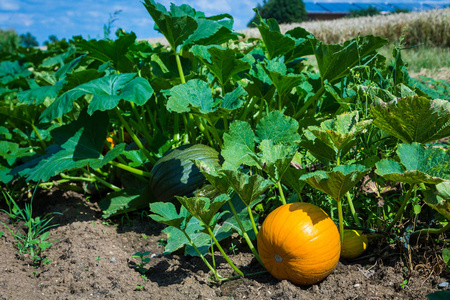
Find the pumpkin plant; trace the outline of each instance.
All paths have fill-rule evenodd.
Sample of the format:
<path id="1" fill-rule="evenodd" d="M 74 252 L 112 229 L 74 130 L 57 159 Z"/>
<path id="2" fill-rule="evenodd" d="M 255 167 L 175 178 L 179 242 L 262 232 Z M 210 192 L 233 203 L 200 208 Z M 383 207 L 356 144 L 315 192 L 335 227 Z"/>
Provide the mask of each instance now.
<path id="1" fill-rule="evenodd" d="M 322 171 L 317 171 L 307 174 L 301 176 L 300 179 L 305 181 L 313 187 L 331 196 L 337 203 L 339 219 L 339 229 L 341 240 L 341 244 L 344 240 L 344 224 L 341 197 L 358 183 L 369 170 L 369 169 L 364 166 L 355 164 L 353 165 L 339 165 L 328 172 Z"/>
<path id="2" fill-rule="evenodd" d="M 322 209 L 310 203 L 297 202 L 280 206 L 269 214 L 262 224 L 257 241 L 260 257 L 266 269 L 276 278 L 280 280 L 286 279 L 296 284 L 305 285 L 310 285 L 321 281 L 333 271 L 339 260 L 341 249 L 341 244 L 338 230 L 334 223 Z"/>

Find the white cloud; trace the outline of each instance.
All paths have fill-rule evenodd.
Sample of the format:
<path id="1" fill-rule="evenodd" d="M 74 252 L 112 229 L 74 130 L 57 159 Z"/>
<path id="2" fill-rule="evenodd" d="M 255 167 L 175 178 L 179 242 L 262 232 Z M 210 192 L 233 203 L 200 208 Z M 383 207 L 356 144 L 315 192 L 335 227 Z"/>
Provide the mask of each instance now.
<path id="1" fill-rule="evenodd" d="M 20 7 L 19 3 L 15 0 L 1 0 L 0 3 L 0 10 L 12 11 L 16 11 L 20 9 Z"/>

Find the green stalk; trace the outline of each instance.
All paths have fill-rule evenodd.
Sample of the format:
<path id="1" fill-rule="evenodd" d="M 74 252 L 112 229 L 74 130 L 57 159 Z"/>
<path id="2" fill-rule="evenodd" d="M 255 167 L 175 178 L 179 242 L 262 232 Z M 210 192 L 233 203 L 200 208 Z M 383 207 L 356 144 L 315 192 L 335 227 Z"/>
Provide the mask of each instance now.
<path id="1" fill-rule="evenodd" d="M 450 229 L 450 220 L 445 227 L 439 228 L 430 228 L 418 230 L 411 233 L 411 236 L 416 235 L 428 234 L 432 234 L 437 235 L 443 233 L 449 229 Z"/>
<path id="2" fill-rule="evenodd" d="M 152 164 L 156 164 L 156 160 L 152 157 L 148 151 L 143 145 L 139 139 L 134 133 L 128 123 L 123 117 L 118 108 L 116 107 L 114 110 L 120 121 L 126 129 L 130 136 L 136 144 L 141 151 L 143 152 L 146 157 Z"/>
<path id="3" fill-rule="evenodd" d="M 256 239 L 258 236 L 258 230 L 254 220 L 252 212 L 250 207 L 249 205 L 247 206 L 248 214 L 249 215 L 252 225 L 255 235 Z"/>
<path id="4" fill-rule="evenodd" d="M 99 182 L 105 186 L 115 191 L 119 191 L 122 190 L 122 189 L 108 182 L 94 174 L 89 172 L 85 173 L 92 178 L 87 177 L 71 176 L 63 174 L 65 173 L 60 173 L 61 178 L 71 181 L 78 181 L 95 182 Z"/>
<path id="5" fill-rule="evenodd" d="M 192 246 L 199 256 L 210 270 L 215 276 L 217 280 L 223 280 L 224 278 L 217 273 L 217 269 L 216 271 L 209 263 L 206 259 L 201 253 L 195 245 L 189 236 L 185 231 L 180 229 L 184 234 L 188 240 L 191 246 Z"/>
<path id="6" fill-rule="evenodd" d="M 252 109 L 253 111 L 254 106 L 258 99 L 256 97 L 252 97 L 248 103 L 247 101 L 247 104 L 244 110 L 244 111 L 239 118 L 239 120 L 246 120 L 248 114 Z M 232 118 L 235 119 L 237 118 Z"/>
<path id="7" fill-rule="evenodd" d="M 355 222 L 358 227 L 361 227 L 361 224 L 356 214 L 356 211 L 353 204 L 351 196 L 349 191 L 347 191 L 346 196 L 347 194 L 347 198 L 351 213 L 352 213 L 353 218 Z"/>
<path id="8" fill-rule="evenodd" d="M 123 190 L 122 189 L 108 182 L 103 179 L 92 173 L 87 173 L 88 175 L 92 177 L 97 181 L 116 192 L 119 191 Z"/>
<path id="9" fill-rule="evenodd" d="M 257 259 L 261 266 L 263 266 L 263 264 L 254 246 L 245 229 L 231 201 L 228 201 L 229 204 L 233 214 L 235 218 L 242 233 L 243 238 L 245 239 L 250 249 L 254 255 L 256 259 Z"/>
<path id="10" fill-rule="evenodd" d="M 211 131 L 215 139 L 218 144 L 220 149 L 222 148 L 222 142 L 220 137 L 216 129 L 209 116 L 207 115 L 206 114 L 206 119 L 207 121 L 210 125 Z"/>
<path id="11" fill-rule="evenodd" d="M 185 76 L 184 78 L 184 73 L 182 67 L 181 61 L 179 55 L 175 52 L 176 62 L 177 64 L 178 71 L 180 76 L 180 80 L 182 84 L 186 83 Z M 175 50 L 174 48 L 174 52 Z"/>
<path id="12" fill-rule="evenodd" d="M 320 89 L 308 100 L 307 101 L 303 106 L 293 117 L 293 118 L 298 120 L 304 114 L 311 104 L 315 103 L 322 95 L 324 93 L 325 89 L 324 85 L 322 85 Z"/>
<path id="13" fill-rule="evenodd" d="M 280 196 L 282 204 L 285 205 L 287 203 L 285 198 L 284 193 L 282 189 L 281 182 L 279 181 L 277 182 L 279 193 L 280 191 Z"/>
<path id="14" fill-rule="evenodd" d="M 415 184 L 411 184 L 409 189 L 401 205 L 401 206 L 397 212 L 395 217 L 394 219 L 389 225 L 386 230 L 386 232 L 390 232 L 390 231 L 395 224 L 400 220 L 403 215 L 404 210 L 410 198 L 411 193 L 415 186 Z"/>
<path id="15" fill-rule="evenodd" d="M 339 224 L 339 230 L 340 234 L 341 244 L 343 244 L 344 238 L 344 234 L 343 217 L 342 206 L 342 202 L 339 198 L 337 201 L 338 212 Z"/>
<path id="16" fill-rule="evenodd" d="M 238 269 L 229 258 L 224 251 L 215 237 L 211 229 L 208 225 L 205 224 L 205 226 L 208 232 L 214 241 L 219 251 L 220 251 L 224 258 L 227 262 L 232 268 L 235 271 L 241 276 L 244 277 L 244 276 L 243 272 Z"/>
<path id="17" fill-rule="evenodd" d="M 127 171 L 134 174 L 139 176 L 144 177 L 150 178 L 152 176 L 150 172 L 148 172 L 138 169 L 129 166 L 115 161 L 109 161 L 108 163 L 114 166 Z M 148 180 L 144 178 L 143 182 L 144 181 L 146 181 L 147 183 Z"/>
<path id="18" fill-rule="evenodd" d="M 215 148 L 215 144 L 209 132 L 206 128 L 204 124 L 203 125 L 204 120 L 200 118 L 196 118 L 195 120 L 200 131 L 201 132 L 204 134 L 208 141 L 211 147 Z"/>
<path id="19" fill-rule="evenodd" d="M 31 124 L 32 128 L 39 140 L 41 144 L 42 150 L 44 150 L 45 152 L 46 147 L 47 147 L 39 132 L 35 126 L 33 121 Z"/>

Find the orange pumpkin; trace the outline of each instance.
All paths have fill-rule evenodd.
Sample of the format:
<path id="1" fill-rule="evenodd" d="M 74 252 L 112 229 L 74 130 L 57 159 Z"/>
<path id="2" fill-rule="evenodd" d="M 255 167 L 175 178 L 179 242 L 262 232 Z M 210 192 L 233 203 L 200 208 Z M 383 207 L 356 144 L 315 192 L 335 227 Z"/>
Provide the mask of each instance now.
<path id="1" fill-rule="evenodd" d="M 298 202 L 282 205 L 270 213 L 264 221 L 259 232 L 257 240 L 258 251 L 262 262 L 267 270 L 276 278 L 280 280 L 286 279 L 296 284 L 303 285 L 310 285 L 319 282 L 331 273 L 338 263 L 341 251 L 340 236 L 336 225 L 321 208 L 309 203 Z"/>

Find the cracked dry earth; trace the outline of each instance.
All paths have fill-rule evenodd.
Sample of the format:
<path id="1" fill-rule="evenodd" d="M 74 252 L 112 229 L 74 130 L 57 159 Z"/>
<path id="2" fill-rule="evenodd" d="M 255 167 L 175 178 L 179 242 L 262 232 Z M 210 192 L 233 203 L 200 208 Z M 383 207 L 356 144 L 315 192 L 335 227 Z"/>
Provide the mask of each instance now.
<path id="1" fill-rule="evenodd" d="M 16 243 L 8 231 L 0 225 L 5 233 L 0 239 L 0 300 L 29 299 L 246 299 L 392 299 L 426 299 L 426 295 L 440 289 L 438 285 L 449 280 L 436 245 L 427 245 L 411 250 L 411 260 L 401 249 L 372 245 L 366 253 L 378 253 L 355 261 L 341 261 L 333 273 L 320 283 L 310 286 L 297 286 L 287 281 L 278 281 L 267 273 L 256 276 L 218 283 L 210 280 L 211 273 L 199 258 L 183 256 L 181 252 L 163 256 L 164 244 L 160 242 L 167 237 L 161 231 L 162 227 L 146 217 L 142 219 L 137 213 L 124 219 L 104 220 L 96 203 L 87 201 L 83 195 L 72 191 L 52 190 L 38 194 L 34 200 L 35 212 L 39 216 L 51 212 L 60 212 L 64 214 L 54 216 L 53 223 L 58 225 L 50 230 L 50 239 L 56 242 L 43 253 L 50 263 L 35 267 L 31 265 L 29 259 L 20 260 L 17 254 Z M 251 253 L 235 238 L 224 242 L 224 248 L 229 249 L 232 243 L 238 247 L 234 254 L 230 251 L 230 256 L 234 263 L 246 273 L 262 271 L 261 267 L 253 260 Z M 135 268 L 139 260 L 131 256 L 137 252 L 151 251 L 151 261 L 146 265 L 147 271 L 144 278 Z M 227 275 L 232 271 L 218 253 L 216 261 L 220 274 Z M 8 215 L 0 212 L 0 221 L 9 223 Z"/>

